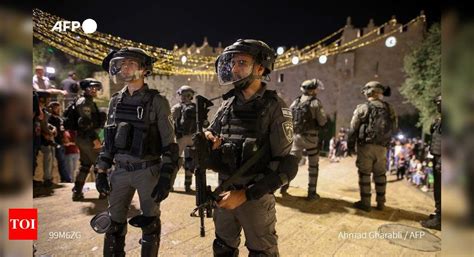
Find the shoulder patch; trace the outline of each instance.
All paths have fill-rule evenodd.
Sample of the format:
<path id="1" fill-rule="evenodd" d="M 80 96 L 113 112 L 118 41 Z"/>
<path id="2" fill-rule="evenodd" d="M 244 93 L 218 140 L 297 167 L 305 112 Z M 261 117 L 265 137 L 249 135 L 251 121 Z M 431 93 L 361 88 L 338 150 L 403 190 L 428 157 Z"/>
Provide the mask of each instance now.
<path id="1" fill-rule="evenodd" d="M 289 119 L 293 118 L 292 115 L 292 113 L 290 109 L 288 108 L 281 108 L 282 113 L 285 118 L 291 118 Z"/>
<path id="2" fill-rule="evenodd" d="M 292 143 L 293 141 L 293 125 L 291 120 L 289 120 L 282 123 L 282 127 L 284 132 L 284 134 L 288 142 Z"/>

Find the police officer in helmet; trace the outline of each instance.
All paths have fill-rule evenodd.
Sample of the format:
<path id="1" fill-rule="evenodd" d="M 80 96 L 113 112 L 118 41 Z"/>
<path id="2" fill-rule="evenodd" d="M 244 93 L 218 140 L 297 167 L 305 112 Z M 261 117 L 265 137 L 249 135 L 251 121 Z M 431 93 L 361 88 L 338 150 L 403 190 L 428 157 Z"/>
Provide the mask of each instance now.
<path id="1" fill-rule="evenodd" d="M 385 86 L 376 81 L 369 81 L 363 88 L 361 93 L 367 98 L 367 102 L 357 106 L 352 117 L 348 139 L 348 143 L 349 153 L 354 152 L 357 144 L 357 156 L 356 165 L 358 169 L 360 194 L 361 200 L 354 203 L 354 207 L 367 212 L 371 212 L 371 176 L 373 173 L 373 180 L 375 184 L 377 210 L 383 210 L 385 205 L 386 175 L 386 152 L 392 137 L 398 127 L 398 123 L 396 115 L 391 105 L 383 100 L 383 96 L 390 96 L 390 87 Z"/>
<path id="2" fill-rule="evenodd" d="M 311 79 L 303 82 L 300 87 L 303 94 L 294 100 L 290 107 L 293 116 L 294 136 L 294 140 L 291 152 L 299 158 L 301 159 L 303 150 L 306 150 L 308 157 L 308 172 L 309 176 L 308 181 L 308 191 L 307 200 L 316 200 L 320 198 L 316 191 L 317 187 L 317 182 L 319 170 L 319 131 L 327 122 L 327 117 L 320 100 L 316 97 L 319 91 L 324 89 L 323 83 L 317 79 Z M 286 195 L 289 183 L 281 188 L 282 195 Z"/>
<path id="3" fill-rule="evenodd" d="M 127 213 L 136 190 L 140 200 L 141 215 L 136 216 L 129 220 L 129 224 L 142 229 L 141 246 L 141 256 L 157 256 L 159 247 L 161 227 L 159 203 L 167 198 L 171 185 L 171 178 L 176 170 L 178 155 L 178 148 L 176 144 L 169 103 L 165 97 L 161 96 L 157 90 L 150 89 L 144 81 L 146 76 L 151 74 L 155 59 L 140 48 L 125 47 L 117 51 L 113 51 L 103 60 L 103 68 L 107 71 L 114 82 L 123 85 L 122 89 L 113 95 L 110 101 L 104 136 L 105 141 L 97 163 L 99 170 L 96 182 L 96 186 L 99 192 L 108 194 L 109 207 L 107 212 L 99 214 L 100 219 L 94 219 L 91 223 L 96 231 L 105 233 L 104 246 L 103 252 L 105 256 L 124 256 L 125 236 L 127 232 Z M 94 220 L 109 221 L 107 222 L 98 222 L 94 224 Z M 109 172 L 113 164 L 114 168 Z"/>
<path id="4" fill-rule="evenodd" d="M 442 98 L 440 94 L 433 101 L 436 106 L 437 110 L 439 116 L 436 118 L 431 127 L 431 136 L 430 152 L 433 156 L 433 164 L 434 186 L 435 212 L 429 216 L 429 219 L 421 221 L 421 225 L 426 228 L 441 230 L 441 165 L 441 154 L 442 150 L 441 146 L 442 132 L 442 119 L 441 114 Z"/>
<path id="5" fill-rule="evenodd" d="M 213 153 L 217 153 L 219 160 L 223 160 L 222 167 L 214 168 L 219 174 L 219 182 L 221 183 L 230 177 L 234 171 L 260 149 L 266 149 L 264 158 L 252 166 L 246 175 L 235 181 L 230 190 L 222 194 L 223 198 L 219 201 L 214 216 L 216 236 L 213 245 L 214 256 L 238 256 L 238 249 L 240 242 L 240 235 L 242 228 L 246 236 L 246 244 L 250 256 L 278 256 L 277 236 L 275 231 L 276 217 L 274 191 L 296 176 L 297 165 L 296 158 L 291 158 L 290 151 L 293 138 L 293 128 L 291 118 L 291 113 L 282 99 L 273 91 L 267 89 L 265 82 L 268 75 L 273 69 L 276 54 L 268 45 L 261 41 L 249 39 L 240 39 L 226 48 L 218 58 L 215 65 L 220 85 L 234 87 L 223 96 L 224 100 L 213 119 L 205 135 L 212 144 Z"/>
<path id="6" fill-rule="evenodd" d="M 180 99 L 180 103 L 173 106 L 171 110 L 175 127 L 175 131 L 177 142 L 179 146 L 179 153 L 180 159 L 179 166 L 184 164 L 185 174 L 185 192 L 191 192 L 192 177 L 195 167 L 194 161 L 191 154 L 193 143 L 192 136 L 196 131 L 197 126 L 196 123 L 196 104 L 192 102 L 195 92 L 189 85 L 183 85 L 176 92 Z M 174 184 L 175 177 L 172 180 L 172 184 Z M 184 151 L 184 160 L 182 157 Z"/>
<path id="7" fill-rule="evenodd" d="M 82 97 L 78 98 L 75 103 L 76 108 L 79 117 L 77 121 L 77 131 L 76 144 L 80 151 L 80 167 L 75 179 L 75 184 L 72 191 L 73 191 L 72 200 L 77 202 L 85 198 L 82 191 L 86 179 L 97 158 L 101 148 L 101 143 L 98 136 L 99 129 L 103 127 L 103 119 L 96 104 L 93 100 L 97 97 L 97 92 L 102 89 L 102 85 L 100 81 L 92 78 L 88 78 L 80 81 L 79 85 L 83 92 Z M 104 194 L 99 194 L 99 199 L 105 199 L 106 195 Z M 97 172 L 95 166 L 93 170 L 95 174 Z"/>

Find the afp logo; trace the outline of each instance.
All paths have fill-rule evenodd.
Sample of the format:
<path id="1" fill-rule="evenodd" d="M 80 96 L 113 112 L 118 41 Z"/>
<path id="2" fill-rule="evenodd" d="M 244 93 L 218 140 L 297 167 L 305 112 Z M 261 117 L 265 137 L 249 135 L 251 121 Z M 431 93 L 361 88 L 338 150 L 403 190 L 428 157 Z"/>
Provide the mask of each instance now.
<path id="1" fill-rule="evenodd" d="M 9 209 L 9 240 L 37 240 L 38 224 L 38 218 L 37 209 Z"/>
<path id="2" fill-rule="evenodd" d="M 57 21 L 51 30 L 51 31 L 56 32 L 64 32 L 69 30 L 75 32 L 78 28 L 82 27 L 82 29 L 84 33 L 89 34 L 94 33 L 97 29 L 97 23 L 92 19 L 87 19 L 82 22 L 82 26 L 79 21 Z"/>

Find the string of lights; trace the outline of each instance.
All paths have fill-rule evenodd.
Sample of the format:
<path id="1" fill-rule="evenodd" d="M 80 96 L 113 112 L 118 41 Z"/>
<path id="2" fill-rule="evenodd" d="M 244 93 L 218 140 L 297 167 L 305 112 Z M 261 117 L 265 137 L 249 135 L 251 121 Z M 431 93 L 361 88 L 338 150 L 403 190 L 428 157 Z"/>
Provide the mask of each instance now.
<path id="1" fill-rule="evenodd" d="M 203 55 L 192 53 L 183 54 L 180 49 L 170 50 L 133 41 L 97 31 L 92 34 L 87 34 L 81 28 L 59 32 L 51 30 L 59 20 L 63 22 L 63 18 L 45 12 L 38 9 L 33 9 L 33 34 L 35 38 L 70 55 L 95 64 L 100 65 L 103 59 L 110 51 L 126 47 L 137 47 L 145 50 L 157 59 L 153 68 L 154 74 L 163 75 L 214 75 L 214 63 L 217 55 Z M 275 63 L 275 70 L 281 70 L 291 66 L 308 62 L 315 59 L 324 60 L 329 56 L 343 53 L 367 46 L 397 33 L 401 33 L 405 27 L 421 20 L 425 22 L 426 18 L 423 14 L 403 25 L 398 29 L 392 27 L 397 24 L 394 18 L 359 37 L 341 44 L 344 27 L 318 41 L 300 49 L 292 48 L 280 51 Z M 384 29 L 384 34 L 379 32 Z M 386 32 L 387 28 L 392 29 Z"/>

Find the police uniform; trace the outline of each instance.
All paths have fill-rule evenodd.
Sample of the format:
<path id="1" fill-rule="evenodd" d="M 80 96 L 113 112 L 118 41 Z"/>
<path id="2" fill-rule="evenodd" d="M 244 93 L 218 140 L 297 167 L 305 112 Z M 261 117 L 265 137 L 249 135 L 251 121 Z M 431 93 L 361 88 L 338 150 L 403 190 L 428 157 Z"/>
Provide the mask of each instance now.
<path id="1" fill-rule="evenodd" d="M 73 200 L 75 201 L 83 199 L 83 195 L 82 190 L 86 179 L 91 169 L 94 165 L 98 156 L 100 149 L 94 149 L 93 141 L 99 140 L 98 133 L 102 122 L 100 118 L 99 110 L 96 104 L 93 100 L 93 97 L 88 95 L 84 95 L 76 101 L 76 108 L 79 115 L 77 136 L 76 139 L 76 144 L 80 151 L 80 165 L 79 172 L 75 179 L 75 185 L 73 189 Z M 95 168 L 93 172 L 96 172 Z"/>
<path id="2" fill-rule="evenodd" d="M 179 148 L 179 152 L 180 160 L 179 167 L 184 163 L 185 176 L 185 180 L 184 184 L 187 192 L 191 190 L 192 179 L 192 175 L 194 171 L 195 167 L 194 161 L 191 155 L 191 148 L 193 145 L 192 137 L 196 130 L 196 116 L 195 118 L 196 108 L 196 104 L 191 102 L 189 103 L 179 103 L 173 106 L 171 110 L 175 128 L 176 140 L 178 144 Z M 193 115 L 185 115 L 184 112 L 191 112 L 195 114 Z M 184 129 L 183 124 L 187 124 Z M 174 185 L 174 177 L 172 181 Z"/>
<path id="3" fill-rule="evenodd" d="M 351 150 L 357 141 L 357 156 L 356 165 L 358 169 L 359 179 L 359 184 L 361 201 L 355 203 L 355 207 L 367 211 L 371 211 L 371 174 L 373 174 L 373 179 L 375 184 L 377 208 L 381 210 L 384 209 L 386 184 L 386 157 L 387 147 L 390 142 L 391 137 L 396 128 L 398 127 L 396 115 L 392 107 L 387 103 L 378 99 L 373 99 L 357 106 L 355 110 L 350 124 L 349 143 L 349 147 Z M 377 120 L 377 117 L 372 117 L 378 112 L 374 112 L 381 109 L 386 115 L 386 133 L 382 135 L 382 132 L 376 130 L 369 133 L 369 119 Z M 368 94 L 366 90 L 379 90 L 381 94 L 385 89 L 379 82 L 369 82 L 365 87 L 364 91 Z"/>
<path id="4" fill-rule="evenodd" d="M 240 92 L 232 92 L 227 95 L 228 99 L 223 103 L 210 127 L 211 131 L 223 137 L 224 141 L 234 141 L 238 148 L 242 148 L 243 141 L 247 139 L 268 140 L 271 145 L 271 156 L 274 160 L 286 155 L 290 152 L 293 134 L 291 120 L 291 116 L 287 107 L 283 100 L 277 96 L 275 92 L 263 88 L 250 99 L 246 101 Z M 260 199 L 246 202 L 232 211 L 221 208 L 216 209 L 214 218 L 217 241 L 223 241 L 229 247 L 238 248 L 240 241 L 240 232 L 243 227 L 246 237 L 246 246 L 252 251 L 263 251 L 267 253 L 278 253 L 277 238 L 275 229 L 276 221 L 275 199 L 272 194 L 266 194 Z M 248 178 L 243 178 L 234 186 L 241 189 L 252 183 Z M 223 181 L 231 175 L 220 172 L 219 181 Z M 259 170 L 253 170 L 254 173 L 264 172 L 264 166 Z M 262 106 L 266 101 L 268 105 L 262 112 Z M 270 162 L 269 167 L 278 165 Z"/>
<path id="5" fill-rule="evenodd" d="M 291 153 L 301 159 L 303 155 L 303 150 L 306 150 L 308 157 L 308 173 L 309 177 L 308 182 L 308 199 L 317 199 L 320 197 L 316 192 L 319 169 L 319 128 L 323 126 L 327 123 L 327 117 L 320 100 L 315 96 L 303 94 L 296 99 L 290 106 L 293 118 L 294 134 L 294 138 Z M 289 186 L 289 184 L 281 188 L 283 195 Z"/>
<path id="6" fill-rule="evenodd" d="M 254 79 L 253 74 L 249 74 L 244 78 L 237 81 L 231 81 L 236 77 L 231 74 L 233 65 L 237 65 L 233 60 L 233 55 L 240 53 L 252 55 L 255 61 L 265 67 L 264 76 L 273 70 L 273 64 L 276 56 L 273 50 L 264 43 L 257 40 L 239 40 L 226 48 L 216 61 L 216 69 L 220 85 L 233 84 L 234 88 L 223 96 L 224 101 L 216 113 L 208 130 L 223 140 L 219 149 L 215 150 L 221 154 L 216 159 L 221 162 L 221 167 L 216 168 L 220 183 L 228 179 L 233 173 L 237 169 L 259 150 L 268 144 L 268 150 L 264 153 L 264 157 L 255 164 L 242 176 L 234 181 L 232 186 L 233 190 L 240 190 L 244 189 L 247 201 L 233 209 L 228 209 L 217 207 L 214 214 L 214 220 L 216 236 L 213 245 L 214 256 L 238 256 L 238 249 L 240 242 L 240 235 L 242 228 L 246 238 L 245 246 L 249 249 L 249 256 L 278 256 L 277 236 L 275 228 L 276 220 L 275 199 L 273 192 L 295 177 L 298 163 L 294 161 L 293 169 L 282 168 L 283 159 L 289 156 L 293 139 L 293 129 L 291 113 L 284 102 L 274 91 L 270 90 L 262 83 L 260 89 L 247 100 L 242 92 Z"/>
<path id="7" fill-rule="evenodd" d="M 127 232 L 127 213 L 136 190 L 139 197 L 141 214 L 129 220 L 129 224 L 142 229 L 141 248 L 141 256 L 157 256 L 159 248 L 161 227 L 160 212 L 160 202 L 166 198 L 171 187 L 170 180 L 176 170 L 178 148 L 175 142 L 175 137 L 169 101 L 156 90 L 150 88 L 145 84 L 130 95 L 127 86 L 113 95 L 110 101 L 106 124 L 104 132 L 104 144 L 96 165 L 101 170 L 108 170 L 114 165 L 109 175 L 110 189 L 107 184 L 107 173 L 100 173 L 96 182 L 98 190 L 104 190 L 104 184 L 110 191 L 109 197 L 108 216 L 111 221 L 110 227 L 105 231 L 104 246 L 104 256 L 124 256 L 125 236 Z M 124 48 L 116 52 L 110 53 L 103 62 L 104 69 L 108 70 L 108 65 L 112 58 L 138 58 L 145 59 L 145 67 L 151 70 L 152 62 L 143 50 L 135 48 Z M 157 189 L 161 193 L 166 194 L 155 200 Z M 114 67 L 109 70 L 120 70 L 118 67 Z"/>
<path id="8" fill-rule="evenodd" d="M 430 152 L 433 156 L 433 166 L 434 186 L 435 214 L 430 215 L 430 219 L 422 221 L 421 223 L 423 227 L 434 229 L 441 230 L 441 152 L 442 130 L 442 122 L 441 117 L 436 118 L 431 127 L 431 136 Z M 436 106 L 437 104 L 439 114 L 441 115 L 441 96 L 438 96 L 435 100 Z"/>

